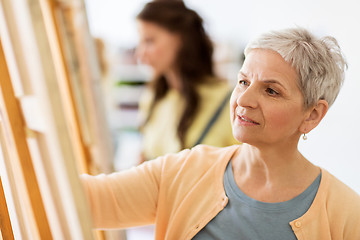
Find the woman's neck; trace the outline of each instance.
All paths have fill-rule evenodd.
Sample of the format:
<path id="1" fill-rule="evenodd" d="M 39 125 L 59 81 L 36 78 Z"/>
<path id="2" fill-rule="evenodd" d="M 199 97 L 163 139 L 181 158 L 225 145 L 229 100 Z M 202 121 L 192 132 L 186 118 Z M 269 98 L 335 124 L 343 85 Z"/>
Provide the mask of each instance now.
<path id="1" fill-rule="evenodd" d="M 258 148 L 244 143 L 241 147 L 241 151 L 232 159 L 232 166 L 235 180 L 238 185 L 246 194 L 247 190 L 250 196 L 254 193 L 253 197 L 256 199 L 270 202 L 290 198 L 306 189 L 312 182 L 320 172 L 320 169 L 311 163 L 299 152 L 297 148 L 291 149 L 282 149 L 281 151 L 274 148 Z M 273 199 L 270 193 L 277 193 L 278 195 Z M 280 195 L 283 190 L 284 195 Z"/>
<path id="2" fill-rule="evenodd" d="M 166 80 L 168 84 L 171 89 L 174 89 L 178 91 L 181 91 L 182 87 L 182 83 L 180 74 L 175 70 L 169 70 L 165 75 Z"/>

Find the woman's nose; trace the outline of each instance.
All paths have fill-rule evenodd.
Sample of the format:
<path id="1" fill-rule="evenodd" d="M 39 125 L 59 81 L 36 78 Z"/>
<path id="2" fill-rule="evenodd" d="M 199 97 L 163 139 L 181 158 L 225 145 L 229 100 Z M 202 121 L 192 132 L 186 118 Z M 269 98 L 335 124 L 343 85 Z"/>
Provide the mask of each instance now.
<path id="1" fill-rule="evenodd" d="M 145 50 L 143 46 L 139 45 L 135 50 L 135 57 L 142 63 L 144 63 L 145 59 Z"/>
<path id="2" fill-rule="evenodd" d="M 258 104 L 258 100 L 259 96 L 257 96 L 256 89 L 255 87 L 251 86 L 248 87 L 239 93 L 237 100 L 237 105 L 246 108 L 256 108 Z"/>

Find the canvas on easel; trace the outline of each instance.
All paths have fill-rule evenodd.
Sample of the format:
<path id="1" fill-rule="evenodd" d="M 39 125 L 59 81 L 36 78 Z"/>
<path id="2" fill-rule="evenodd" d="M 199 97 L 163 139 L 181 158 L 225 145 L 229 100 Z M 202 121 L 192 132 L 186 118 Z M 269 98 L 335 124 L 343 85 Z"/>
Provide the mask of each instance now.
<path id="1" fill-rule="evenodd" d="M 2 161 L 6 175 L 4 187 L 12 196 L 13 211 L 8 211 L 9 218 L 16 226 L 12 226 L 15 239 L 102 239 L 104 235 L 98 232 L 95 236 L 92 230 L 89 214 L 78 176 L 82 172 L 97 173 L 93 171 L 112 171 L 112 150 L 104 113 L 101 103 L 100 90 L 96 83 L 100 80 L 95 49 L 88 29 L 83 1 L 0 0 L 0 67 L 0 109 L 2 117 L 0 126 L 1 148 L 4 149 Z"/>

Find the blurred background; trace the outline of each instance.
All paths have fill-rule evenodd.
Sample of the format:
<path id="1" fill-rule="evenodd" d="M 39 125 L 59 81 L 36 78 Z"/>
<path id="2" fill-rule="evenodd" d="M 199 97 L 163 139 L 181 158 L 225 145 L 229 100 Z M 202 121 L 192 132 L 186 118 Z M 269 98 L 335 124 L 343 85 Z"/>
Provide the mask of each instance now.
<path id="1" fill-rule="evenodd" d="M 358 93 L 360 92 L 360 30 L 358 26 L 360 19 L 358 12 L 360 8 L 360 3 L 355 0 L 305 0 L 300 2 L 291 0 L 275 0 L 271 1 L 263 0 L 248 1 L 228 0 L 185 0 L 186 5 L 198 12 L 204 20 L 206 29 L 215 44 L 215 53 L 214 58 L 217 73 L 228 80 L 231 84 L 235 84 L 237 73 L 241 66 L 243 58 L 243 51 L 248 41 L 265 31 L 298 26 L 307 28 L 319 36 L 330 35 L 337 39 L 345 54 L 349 67 L 346 73 L 346 80 L 338 98 L 320 125 L 308 135 L 308 141 L 301 140 L 299 147 L 302 153 L 312 162 L 328 170 L 360 194 L 360 178 L 358 173 L 360 169 L 360 113 L 360 102 Z M 110 0 L 86 0 L 87 13 L 91 32 L 103 48 L 101 55 L 105 66 L 103 85 L 108 120 L 115 147 L 115 169 L 120 170 L 137 164 L 139 152 L 141 148 L 141 136 L 138 131 L 139 124 L 138 107 L 138 102 L 145 85 L 149 79 L 151 72 L 146 66 L 140 65 L 133 55 L 138 42 L 138 35 L 135 17 L 147 1 L 141 0 L 124 1 Z M 151 239 L 152 231 L 145 228 L 141 231 L 128 232 L 128 239 Z"/>

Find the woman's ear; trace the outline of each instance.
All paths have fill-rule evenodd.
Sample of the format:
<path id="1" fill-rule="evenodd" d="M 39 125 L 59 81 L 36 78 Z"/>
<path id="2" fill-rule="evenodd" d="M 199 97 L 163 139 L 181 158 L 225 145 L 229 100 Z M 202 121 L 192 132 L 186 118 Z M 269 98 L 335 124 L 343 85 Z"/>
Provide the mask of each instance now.
<path id="1" fill-rule="evenodd" d="M 326 114 L 329 108 L 328 103 L 326 100 L 319 100 L 316 105 L 307 110 L 306 113 L 305 119 L 299 129 L 301 133 L 308 133 L 318 125 Z"/>

